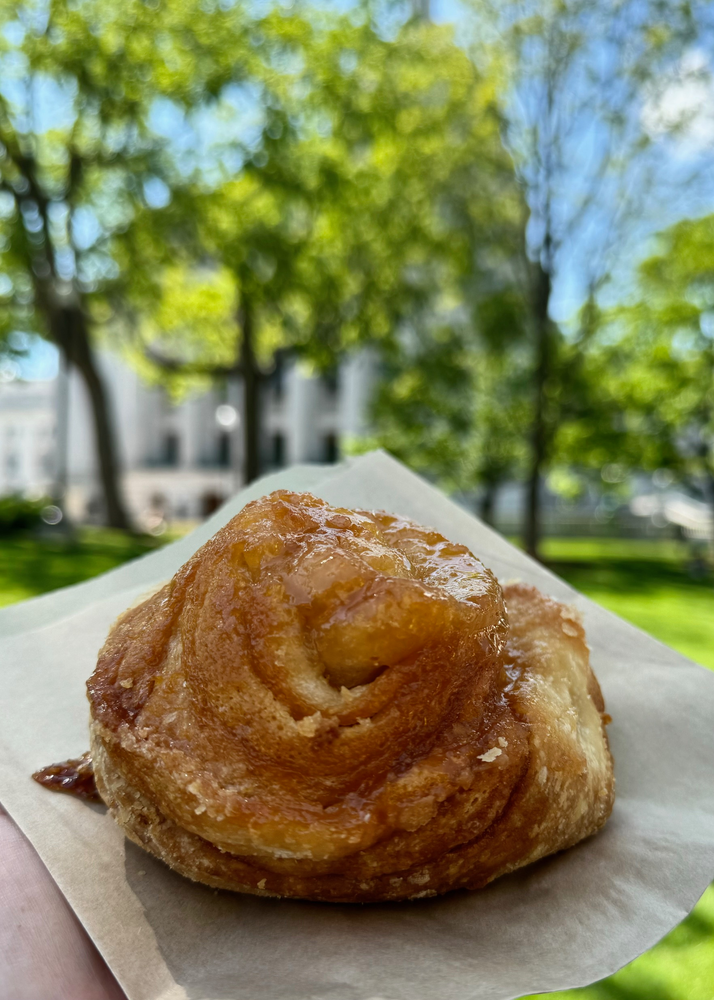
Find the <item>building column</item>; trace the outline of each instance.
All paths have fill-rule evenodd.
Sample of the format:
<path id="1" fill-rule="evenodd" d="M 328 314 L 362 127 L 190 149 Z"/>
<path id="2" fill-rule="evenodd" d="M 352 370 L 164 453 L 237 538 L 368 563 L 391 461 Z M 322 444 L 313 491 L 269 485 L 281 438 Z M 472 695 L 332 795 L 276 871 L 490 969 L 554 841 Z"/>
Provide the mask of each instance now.
<path id="1" fill-rule="evenodd" d="M 285 380 L 285 403 L 287 419 L 285 430 L 287 459 L 289 464 L 314 461 L 318 458 L 314 415 L 317 402 L 317 380 L 301 370 L 299 363 L 293 362 L 287 370 Z"/>
<path id="2" fill-rule="evenodd" d="M 376 359 L 372 351 L 364 350 L 349 357 L 342 365 L 340 371 L 339 422 L 342 435 L 347 440 L 365 435 L 369 429 L 369 406 L 376 379 Z"/>

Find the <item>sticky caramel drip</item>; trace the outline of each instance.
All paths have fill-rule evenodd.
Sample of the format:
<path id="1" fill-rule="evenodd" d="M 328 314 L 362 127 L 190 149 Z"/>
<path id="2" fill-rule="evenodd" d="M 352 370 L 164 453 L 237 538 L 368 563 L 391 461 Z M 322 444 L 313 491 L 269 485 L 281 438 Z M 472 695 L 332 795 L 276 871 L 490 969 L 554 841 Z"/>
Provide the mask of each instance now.
<path id="1" fill-rule="evenodd" d="M 81 757 L 46 766 L 32 774 L 34 780 L 50 790 L 74 795 L 86 801 L 101 801 L 95 784 L 93 764 L 90 753 L 86 752 Z"/>

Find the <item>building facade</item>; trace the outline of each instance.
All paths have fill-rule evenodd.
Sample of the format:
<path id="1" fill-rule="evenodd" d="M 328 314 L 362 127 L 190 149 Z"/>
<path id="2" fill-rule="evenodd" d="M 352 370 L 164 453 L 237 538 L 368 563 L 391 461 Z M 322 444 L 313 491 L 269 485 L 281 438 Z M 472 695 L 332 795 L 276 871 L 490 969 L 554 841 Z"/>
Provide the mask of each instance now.
<path id="1" fill-rule="evenodd" d="M 162 388 L 148 386 L 117 357 L 106 352 L 98 358 L 111 406 L 121 465 L 122 488 L 131 514 L 138 524 L 149 528 L 163 520 L 194 519 L 206 516 L 242 485 L 241 383 L 193 395 L 175 406 Z M 100 520 L 102 507 L 92 418 L 85 387 L 77 372 L 44 382 L 6 381 L 0 385 L 0 494 L 19 493 L 37 497 L 64 491 L 67 514 L 76 521 Z M 265 471 L 300 462 L 335 462 L 348 439 L 365 434 L 369 398 L 374 379 L 374 361 L 365 352 L 345 360 L 330 378 L 312 375 L 295 360 L 284 360 L 262 387 L 262 464 Z"/>
<path id="2" fill-rule="evenodd" d="M 0 496 L 16 493 L 38 498 L 49 494 L 56 477 L 56 384 L 49 381 L 25 382 L 18 380 L 0 382 Z"/>

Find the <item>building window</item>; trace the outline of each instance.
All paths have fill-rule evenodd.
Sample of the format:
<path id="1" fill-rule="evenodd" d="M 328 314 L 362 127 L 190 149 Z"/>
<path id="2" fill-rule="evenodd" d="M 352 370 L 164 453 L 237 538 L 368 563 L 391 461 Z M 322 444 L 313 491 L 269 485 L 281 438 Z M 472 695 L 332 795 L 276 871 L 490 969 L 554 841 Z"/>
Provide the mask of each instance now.
<path id="1" fill-rule="evenodd" d="M 321 380 L 324 387 L 329 395 L 333 396 L 337 395 L 339 388 L 339 372 L 336 367 L 329 370 L 321 375 Z"/>
<path id="2" fill-rule="evenodd" d="M 103 506 L 102 500 L 97 495 L 91 495 L 87 501 L 85 509 L 87 519 L 94 522 L 98 520 L 102 514 Z"/>
<path id="3" fill-rule="evenodd" d="M 277 355 L 275 363 L 275 367 L 272 373 L 270 374 L 268 383 L 272 391 L 274 400 L 279 403 L 284 397 L 285 381 L 285 368 L 283 356 Z"/>
<path id="4" fill-rule="evenodd" d="M 283 433 L 275 433 L 272 438 L 271 453 L 271 463 L 274 468 L 283 468 L 285 464 L 285 439 Z"/>
<path id="5" fill-rule="evenodd" d="M 162 464 L 169 467 L 176 467 L 179 463 L 180 444 L 178 435 L 174 432 L 169 432 L 164 435 L 162 447 Z"/>
<path id="6" fill-rule="evenodd" d="M 166 497 L 162 493 L 158 492 L 152 494 L 149 502 L 151 510 L 163 514 L 166 510 L 168 505 Z"/>
<path id="7" fill-rule="evenodd" d="M 325 435 L 323 449 L 324 461 L 328 463 L 334 463 L 338 461 L 339 455 L 339 451 L 337 435 L 333 433 Z"/>
<path id="8" fill-rule="evenodd" d="M 220 494 L 210 491 L 203 494 L 201 498 L 201 513 L 203 517 L 208 517 L 218 509 L 223 502 L 223 498 Z"/>
<path id="9" fill-rule="evenodd" d="M 231 464 L 231 435 L 226 432 L 219 433 L 217 444 L 217 465 L 222 468 L 229 468 Z"/>

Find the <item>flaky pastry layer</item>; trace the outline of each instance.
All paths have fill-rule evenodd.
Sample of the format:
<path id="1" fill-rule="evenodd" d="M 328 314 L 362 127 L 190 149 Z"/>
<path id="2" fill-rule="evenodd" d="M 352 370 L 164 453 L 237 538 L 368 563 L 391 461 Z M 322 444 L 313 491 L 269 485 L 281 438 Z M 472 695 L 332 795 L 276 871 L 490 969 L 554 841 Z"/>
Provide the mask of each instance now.
<path id="1" fill-rule="evenodd" d="M 362 902 L 430 896 L 459 887 L 477 888 L 506 872 L 575 843 L 602 827 L 613 806 L 613 770 L 603 722 L 604 704 L 589 662 L 583 629 L 575 612 L 522 585 L 503 591 L 491 573 L 464 547 L 402 517 L 334 508 L 310 495 L 280 491 L 249 505 L 192 558 L 167 586 L 121 617 L 111 631 L 88 685 L 92 716 L 91 739 L 98 790 L 129 837 L 188 877 L 223 889 L 321 900 Z"/>

